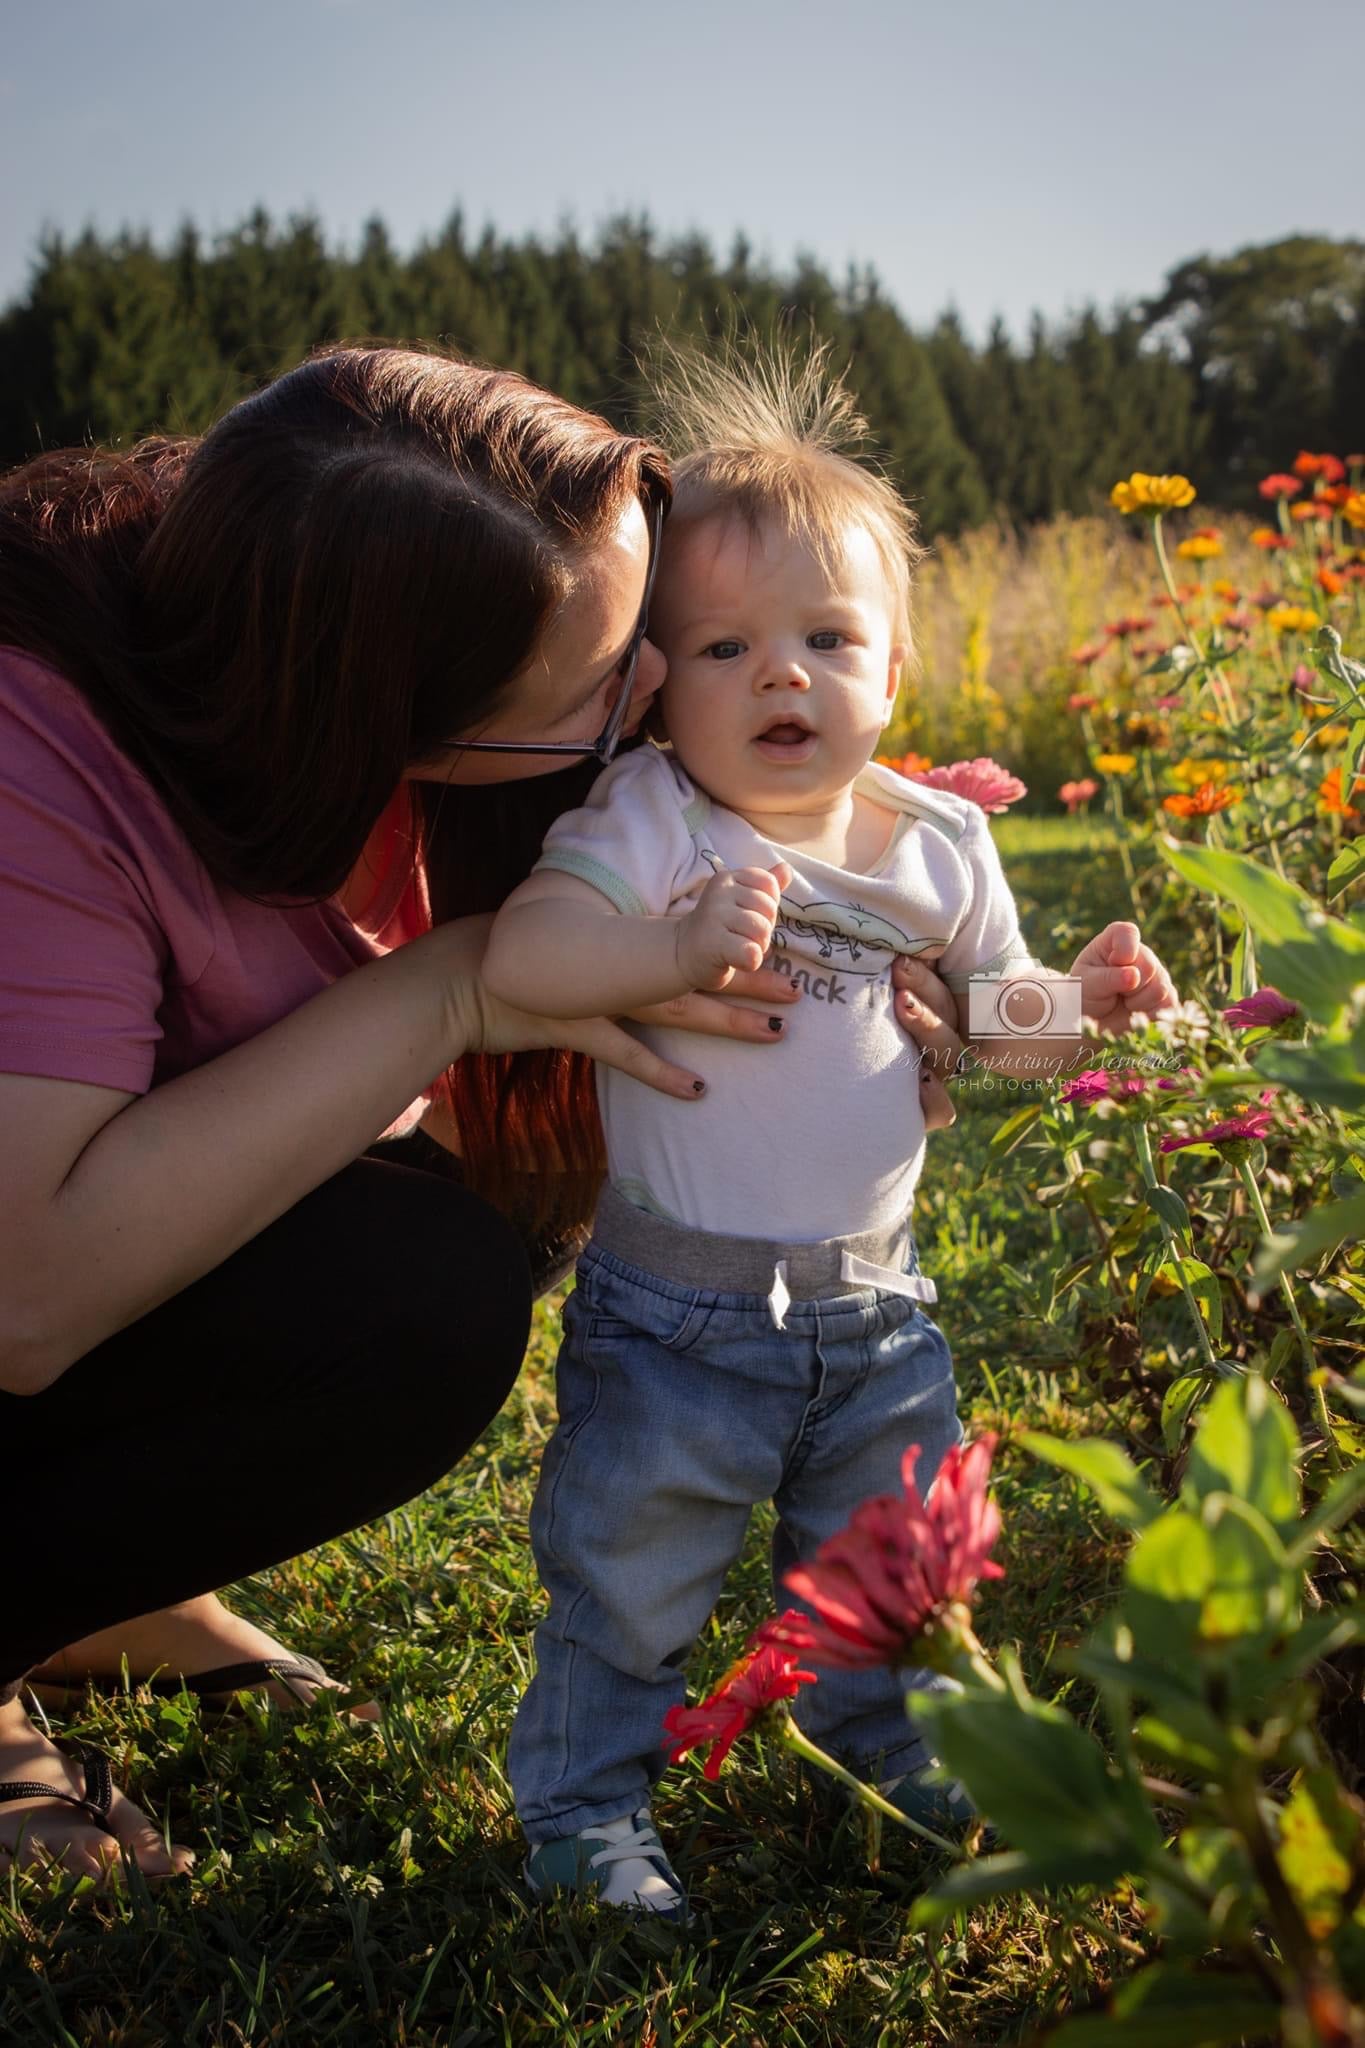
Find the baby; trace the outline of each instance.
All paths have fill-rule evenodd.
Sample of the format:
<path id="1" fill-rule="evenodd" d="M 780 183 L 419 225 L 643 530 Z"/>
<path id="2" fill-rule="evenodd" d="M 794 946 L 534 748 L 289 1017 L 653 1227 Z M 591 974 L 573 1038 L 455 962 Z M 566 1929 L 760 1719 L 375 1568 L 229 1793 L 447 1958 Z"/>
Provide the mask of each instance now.
<path id="1" fill-rule="evenodd" d="M 780 1048 L 761 1058 L 739 1041 L 708 1040 L 704 1093 L 686 1103 L 603 1066 L 597 1076 L 610 1171 L 565 1316 L 557 1379 L 559 1424 L 545 1455 L 530 1531 L 550 1611 L 536 1632 L 537 1672 L 514 1723 L 508 1761 L 535 1889 L 594 1889 L 601 1901 L 680 1918 L 686 1900 L 649 1818 L 666 1710 L 684 1696 L 683 1667 L 760 1500 L 775 1502 L 774 1576 L 812 1554 L 866 1496 L 898 1489 L 902 1452 L 918 1442 L 922 1486 L 960 1435 L 949 1348 L 923 1306 L 936 1296 L 916 1257 L 909 1216 L 925 1145 L 917 1050 L 896 1019 L 891 974 L 896 955 L 928 956 L 955 992 L 977 976 L 1038 978 L 982 810 L 872 762 L 908 656 L 913 520 L 889 484 L 840 450 L 857 419 L 837 384 L 779 366 L 757 375 L 698 367 L 681 406 L 690 452 L 680 460 L 648 631 L 669 662 L 660 702 L 668 749 L 650 743 L 614 761 L 582 807 L 555 822 L 534 873 L 497 916 L 484 967 L 489 988 L 513 1005 L 570 1016 L 623 1012 L 776 964 L 804 989 Z M 931 1826 L 971 1818 L 959 1788 L 943 1788 L 904 1705 L 905 1673 L 826 1673 L 797 1708 L 808 1734 L 878 1779 L 905 1812 Z M 1088 944 L 1075 963 L 1087 1016 L 1127 1018 L 1174 999 L 1161 964 L 1120 925 Z M 688 1033 L 638 1027 L 654 1050 L 683 1066 L 696 1056 Z M 1037 1039 L 994 1042 L 998 1063 Z"/>

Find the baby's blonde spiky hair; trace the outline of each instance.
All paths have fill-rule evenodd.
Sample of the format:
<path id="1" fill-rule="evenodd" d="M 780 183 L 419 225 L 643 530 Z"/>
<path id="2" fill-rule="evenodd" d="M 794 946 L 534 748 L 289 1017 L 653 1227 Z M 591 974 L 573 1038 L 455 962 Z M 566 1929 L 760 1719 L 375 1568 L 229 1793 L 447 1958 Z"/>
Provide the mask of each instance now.
<path id="1" fill-rule="evenodd" d="M 787 343 L 750 356 L 731 343 L 713 357 L 662 339 L 652 351 L 648 377 L 656 399 L 658 434 L 673 460 L 675 488 L 671 523 L 689 524 L 718 513 L 733 512 L 753 528 L 774 517 L 828 561 L 840 552 L 840 534 L 851 520 L 866 527 L 878 548 L 894 599 L 897 632 L 909 642 L 911 572 L 924 553 L 913 513 L 886 478 L 850 452 L 870 440 L 869 428 L 845 383 L 829 366 L 830 345 L 817 342 L 803 358 Z"/>

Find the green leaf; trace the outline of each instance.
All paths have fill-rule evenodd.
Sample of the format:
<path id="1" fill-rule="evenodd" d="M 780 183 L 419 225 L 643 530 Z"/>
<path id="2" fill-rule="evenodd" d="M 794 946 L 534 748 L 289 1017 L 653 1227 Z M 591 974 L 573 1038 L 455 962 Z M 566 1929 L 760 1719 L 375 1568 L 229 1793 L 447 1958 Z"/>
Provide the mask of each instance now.
<path id="1" fill-rule="evenodd" d="M 1280 1816 L 1277 1859 L 1285 1879 L 1299 1904 L 1315 1941 L 1326 1941 L 1342 1920 L 1342 1901 L 1350 1886 L 1359 1828 L 1330 1770 L 1319 1769 L 1301 1773 Z"/>
<path id="2" fill-rule="evenodd" d="M 1365 1496 L 1365 1460 L 1352 1465 L 1335 1480 L 1321 1500 L 1298 1527 L 1289 1549 L 1290 1563 L 1301 1564 L 1307 1561 L 1324 1537 L 1351 1519 Z"/>
<path id="3" fill-rule="evenodd" d="M 1300 1494 L 1296 1466 L 1298 1435 L 1287 1407 L 1258 1374 L 1248 1374 L 1239 1380 L 1223 1382 L 1207 1406 L 1191 1447 L 1185 1477 L 1185 1491 L 1197 1502 L 1214 1493 L 1226 1493 L 1251 1504 L 1288 1538 L 1297 1528 L 1300 1511 Z"/>
<path id="4" fill-rule="evenodd" d="M 1177 1260 L 1164 1262 L 1158 1270 L 1158 1277 L 1164 1277 L 1176 1284 L 1183 1273 L 1214 1343 L 1221 1343 L 1223 1328 L 1223 1311 L 1221 1289 L 1217 1278 L 1205 1263 L 1183 1253 Z"/>
<path id="5" fill-rule="evenodd" d="M 1214 1576 L 1213 1546 L 1208 1530 L 1196 1515 L 1181 1507 L 1167 1510 L 1142 1533 L 1126 1562 L 1124 1610 L 1140 1653 L 1154 1659 L 1175 1659 L 1192 1654 L 1197 1642 L 1203 1602 Z"/>
<path id="6" fill-rule="evenodd" d="M 1221 1722 L 1196 1701 L 1166 1702 L 1156 1712 L 1145 1715 L 1135 1725 L 1134 1738 L 1142 1754 L 1179 1773 L 1214 1779 L 1222 1779 L 1237 1760 L 1237 1754 Z"/>
<path id="7" fill-rule="evenodd" d="M 1257 1294 L 1264 1294 L 1283 1272 L 1304 1268 L 1341 1243 L 1365 1237 L 1365 1188 L 1343 1201 L 1310 1209 L 1304 1216 L 1284 1228 L 1273 1230 L 1269 1238 L 1262 1240 L 1252 1271 Z M 1293 1332 L 1287 1334 L 1293 1344 Z"/>
<path id="8" fill-rule="evenodd" d="M 1270 1521 L 1249 1503 L 1228 1494 L 1212 1495 L 1204 1502 L 1203 1519 L 1212 1539 L 1213 1577 L 1200 1613 L 1200 1635 L 1204 1644 L 1234 1643 L 1237 1639 L 1277 1632 L 1294 1620 L 1299 1578 L 1290 1566 L 1285 1549 Z"/>
<path id="9" fill-rule="evenodd" d="M 1158 1962 L 1119 1985 L 1105 2014 L 1086 2015 L 1067 2021 L 1047 2038 L 1047 2048 L 1227 2048 L 1248 2038 L 1278 2036 L 1280 2007 L 1258 1980 L 1246 1974 L 1195 1972 Z"/>
<path id="10" fill-rule="evenodd" d="M 1163 1398 L 1161 1414 L 1162 1439 L 1167 1451 L 1175 1451 L 1191 1416 L 1217 1383 L 1211 1376 L 1201 1370 L 1180 1375 L 1170 1383 Z"/>
<path id="11" fill-rule="evenodd" d="M 1166 1224 L 1173 1233 L 1187 1244 L 1192 1243 L 1192 1232 L 1187 1208 L 1183 1199 L 1174 1188 L 1154 1183 L 1145 1189 L 1146 1203 Z"/>
<path id="12" fill-rule="evenodd" d="M 1027 1105 L 1013 1112 L 993 1133 L 990 1139 L 988 1149 L 993 1157 L 1002 1157 L 1012 1152 L 1043 1112 L 1045 1105 L 1040 1102 Z"/>
<path id="13" fill-rule="evenodd" d="M 1304 891 L 1246 857 L 1210 847 L 1182 844 L 1163 835 L 1158 843 L 1167 862 L 1195 886 L 1234 902 L 1257 933 L 1260 970 L 1271 984 L 1296 1000 L 1320 1022 L 1332 1025 L 1356 988 L 1365 982 L 1365 933 L 1352 923 L 1330 918 Z"/>
<path id="14" fill-rule="evenodd" d="M 1356 840 L 1336 854 L 1328 870 L 1326 891 L 1329 901 L 1344 892 L 1365 870 L 1365 840 Z"/>
<path id="15" fill-rule="evenodd" d="M 1135 1466 L 1119 1445 L 1102 1439 L 1073 1442 L 1030 1431 L 1022 1436 L 1023 1445 L 1034 1455 L 1087 1483 L 1106 1512 L 1129 1528 L 1143 1529 L 1162 1512 L 1162 1503 L 1150 1489 Z"/>
<path id="16" fill-rule="evenodd" d="M 916 1901 L 911 1912 L 911 1926 L 916 1929 L 935 1926 L 960 1907 L 1003 1894 L 1040 1891 L 1082 1884 L 1102 1886 L 1111 1883 L 1124 1872 L 1115 1869 L 1113 1856 L 1107 1852 L 1088 1858 L 1073 1851 L 1062 1851 L 1053 1856 L 1040 1858 L 1014 1851 L 977 1859 L 957 1867 L 935 1885 L 934 1890 Z"/>
<path id="17" fill-rule="evenodd" d="M 1098 1743 L 1061 1709 L 1013 1689 L 1007 1692 L 914 1693 L 914 1713 L 931 1749 L 953 1776 L 961 1779 L 976 1804 L 1020 1851 L 1060 1869 L 1072 1855 L 1106 1874 L 1072 1881 L 1107 1882 L 1142 1868 L 1162 1844 L 1141 1789 L 1109 1765 Z"/>
<path id="18" fill-rule="evenodd" d="M 1254 939 L 1249 925 L 1244 923 L 1233 953 L 1230 968 L 1230 986 L 1232 1002 L 1240 1001 L 1254 993 L 1257 987 Z"/>
<path id="19" fill-rule="evenodd" d="M 1318 1042 L 1307 1046 L 1267 1039 L 1254 1049 L 1253 1061 L 1258 1074 L 1287 1087 L 1308 1101 L 1350 1110 L 1365 1109 L 1365 1073 L 1362 1069 L 1362 1048 L 1358 1042 Z"/>

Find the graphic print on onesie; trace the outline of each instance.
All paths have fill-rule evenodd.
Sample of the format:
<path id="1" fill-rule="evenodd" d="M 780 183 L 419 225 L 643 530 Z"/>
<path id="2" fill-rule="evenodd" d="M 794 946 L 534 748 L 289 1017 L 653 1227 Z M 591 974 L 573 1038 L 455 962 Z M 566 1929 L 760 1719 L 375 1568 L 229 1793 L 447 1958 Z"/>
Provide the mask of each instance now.
<path id="1" fill-rule="evenodd" d="M 895 817 L 888 844 L 867 874 L 854 873 L 771 840 L 697 788 L 669 751 L 648 744 L 618 759 L 597 779 L 585 806 L 554 821 L 536 868 L 557 869 L 586 880 L 628 916 L 676 916 L 692 909 L 712 873 L 785 861 L 792 869 L 767 962 L 802 989 L 802 1001 L 784 1014 L 783 1041 L 770 1049 L 690 1033 L 662 1026 L 625 1026 L 663 1058 L 703 1074 L 707 1092 L 694 1103 L 668 1098 L 612 1068 L 598 1067 L 597 1085 L 614 1187 L 639 1206 L 696 1229 L 811 1242 L 893 1224 L 908 1211 L 925 1150 L 916 1047 L 894 1017 L 891 971 L 896 955 L 942 951 L 935 968 L 952 987 L 964 987 L 971 974 L 1027 968 L 1031 963 L 983 811 L 950 793 L 924 788 L 875 763 L 862 770 L 854 789 Z"/>

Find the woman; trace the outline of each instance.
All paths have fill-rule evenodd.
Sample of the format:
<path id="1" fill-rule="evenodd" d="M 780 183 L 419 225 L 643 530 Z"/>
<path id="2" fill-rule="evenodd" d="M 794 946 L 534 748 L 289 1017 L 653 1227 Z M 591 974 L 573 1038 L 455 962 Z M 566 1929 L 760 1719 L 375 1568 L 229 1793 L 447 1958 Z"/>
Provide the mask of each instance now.
<path id="1" fill-rule="evenodd" d="M 202 442 L 151 442 L 123 457 L 71 452 L 30 463 L 0 486 L 0 1410 L 10 1528 L 31 1535 L 0 1607 L 0 1864 L 52 1857 L 100 1877 L 125 1850 L 152 1876 L 188 1867 L 94 1760 L 64 1756 L 25 1717 L 21 1683 L 113 1672 L 184 1674 L 209 1692 L 255 1681 L 306 1693 L 325 1676 L 225 1609 L 208 1591 L 371 1519 L 430 1485 L 462 1455 L 507 1397 L 525 1346 L 533 1281 L 589 1214 L 600 1159 L 589 1060 L 602 1059 L 689 1100 L 704 1078 L 657 1060 L 612 1020 L 557 1025 L 493 1002 L 478 977 L 489 914 L 528 870 L 544 827 L 642 720 L 664 666 L 644 634 L 649 570 L 670 491 L 662 455 L 516 377 L 413 351 L 366 348 L 318 356 L 230 412 Z M 910 962 L 918 1042 L 955 1053 L 951 998 Z M 775 1045 L 766 1014 L 695 995 L 679 1021 Z M 760 972 L 736 990 L 776 1006 L 794 999 L 782 977 Z"/>

